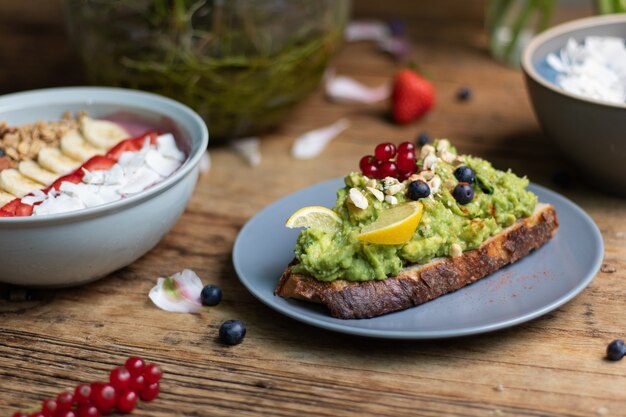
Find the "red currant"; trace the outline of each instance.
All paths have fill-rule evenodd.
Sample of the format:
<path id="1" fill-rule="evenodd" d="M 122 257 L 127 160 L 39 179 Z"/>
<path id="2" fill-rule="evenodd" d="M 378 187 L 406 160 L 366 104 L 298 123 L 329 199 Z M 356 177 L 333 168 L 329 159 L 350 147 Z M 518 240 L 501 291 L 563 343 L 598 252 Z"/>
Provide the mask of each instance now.
<path id="1" fill-rule="evenodd" d="M 378 178 L 379 174 L 379 165 L 377 161 L 373 158 L 369 165 L 367 165 L 362 168 L 361 169 L 363 174 L 371 178 Z"/>
<path id="2" fill-rule="evenodd" d="M 394 145 L 390 143 L 382 143 L 377 145 L 375 149 L 375 155 L 377 159 L 381 162 L 386 162 L 393 158 L 396 153 L 396 149 Z"/>
<path id="3" fill-rule="evenodd" d="M 64 410 L 59 413 L 55 414 L 55 417 L 77 417 L 76 412 L 72 410 Z"/>
<path id="4" fill-rule="evenodd" d="M 401 170 L 399 170 L 398 175 L 398 180 L 403 181 L 407 180 L 414 172 L 409 172 Z"/>
<path id="5" fill-rule="evenodd" d="M 380 178 L 391 177 L 396 177 L 397 173 L 398 173 L 398 169 L 395 163 L 394 162 L 386 161 L 388 162 L 383 162 L 380 167 Z"/>
<path id="6" fill-rule="evenodd" d="M 157 382 L 161 379 L 162 375 L 162 373 L 161 369 L 158 365 L 154 364 L 148 364 L 145 369 L 144 374 L 145 379 L 148 384 L 153 384 Z"/>
<path id="7" fill-rule="evenodd" d="M 398 146 L 398 151 L 397 149 L 398 154 L 408 152 L 414 152 L 415 150 L 415 145 L 412 143 L 407 141 L 402 143 Z"/>
<path id="8" fill-rule="evenodd" d="M 151 384 L 147 386 L 139 393 L 139 397 L 144 401 L 151 401 L 155 398 L 156 398 L 159 393 L 160 387 L 158 382 Z"/>
<path id="9" fill-rule="evenodd" d="M 74 401 L 74 397 L 72 393 L 68 392 L 62 392 L 58 394 L 56 399 L 58 410 L 57 412 L 62 411 L 69 410 L 71 407 Z"/>
<path id="10" fill-rule="evenodd" d="M 126 391 L 130 388 L 131 380 L 131 374 L 127 368 L 123 367 L 116 367 L 110 372 L 109 379 L 111 385 L 115 388 L 116 392 L 120 393 Z"/>
<path id="11" fill-rule="evenodd" d="M 115 389 L 112 385 L 108 384 L 100 383 L 93 383 L 91 386 L 91 394 L 90 399 L 92 404 L 99 410 L 101 414 L 109 414 L 115 405 L 117 398 L 116 394 Z"/>
<path id="12" fill-rule="evenodd" d="M 414 153 L 411 151 L 407 151 L 402 153 L 398 153 L 396 160 L 397 167 L 401 170 L 407 172 L 414 172 L 416 168 L 416 164 L 415 157 Z"/>
<path id="13" fill-rule="evenodd" d="M 58 406 L 56 400 L 52 399 L 45 399 L 42 404 L 41 413 L 46 417 L 53 417 L 57 411 L 58 410 Z"/>
<path id="14" fill-rule="evenodd" d="M 133 376 L 131 379 L 130 389 L 136 392 L 140 392 L 147 384 L 147 383 L 144 376 L 142 375 L 136 375 L 138 376 Z"/>
<path id="15" fill-rule="evenodd" d="M 95 405 L 89 403 L 87 404 L 80 404 L 77 409 L 77 416 L 80 417 L 100 417 L 101 415 L 99 411 Z"/>
<path id="16" fill-rule="evenodd" d="M 88 384 L 79 384 L 75 389 L 74 395 L 74 399 L 77 404 L 88 404 L 90 401 L 91 390 L 91 386 Z"/>
<path id="17" fill-rule="evenodd" d="M 137 357 L 130 357 L 126 360 L 125 364 L 125 368 L 134 376 L 143 374 L 145 366 L 144 362 L 141 358 Z"/>
<path id="18" fill-rule="evenodd" d="M 133 391 L 127 391 L 119 396 L 116 407 L 119 412 L 124 413 L 131 413 L 134 409 L 136 405 L 138 397 L 137 393 Z"/>
<path id="19" fill-rule="evenodd" d="M 361 158 L 359 162 L 359 167 L 361 171 L 364 171 L 369 165 L 377 163 L 375 157 L 370 155 L 366 155 Z"/>

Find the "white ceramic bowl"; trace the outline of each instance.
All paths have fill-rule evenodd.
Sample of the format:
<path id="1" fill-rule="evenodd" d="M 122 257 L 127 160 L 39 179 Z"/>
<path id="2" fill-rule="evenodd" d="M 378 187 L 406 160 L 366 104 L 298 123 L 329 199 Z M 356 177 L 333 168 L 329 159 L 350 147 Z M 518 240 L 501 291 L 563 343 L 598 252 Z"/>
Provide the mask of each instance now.
<path id="1" fill-rule="evenodd" d="M 94 117 L 103 117 L 114 113 L 139 119 L 146 124 L 174 133 L 178 145 L 187 155 L 186 161 L 176 172 L 162 182 L 136 195 L 104 205 L 73 212 L 35 217 L 0 218 L 0 282 L 22 285 L 52 287 L 77 285 L 100 278 L 131 263 L 153 248 L 170 229 L 182 213 L 194 189 L 199 171 L 199 162 L 208 143 L 208 131 L 202 119 L 191 109 L 173 100 L 153 94 L 116 88 L 71 87 L 39 90 L 0 96 L 0 119 L 14 126 L 41 120 L 58 120 L 65 111 L 85 111 Z"/>
<path id="2" fill-rule="evenodd" d="M 580 43 L 586 36 L 612 36 L 626 39 L 626 13 L 588 18 L 572 21 L 552 28 L 535 37 L 525 49 L 522 58 L 522 66 L 525 76 L 526 84 L 535 113 L 545 132 L 556 142 L 566 156 L 582 168 L 581 177 L 593 180 L 593 185 L 616 194 L 626 195 L 626 104 L 616 104 L 579 96 L 564 91 L 551 80 L 554 75 L 545 63 L 546 56 L 563 48 L 570 37 Z"/>

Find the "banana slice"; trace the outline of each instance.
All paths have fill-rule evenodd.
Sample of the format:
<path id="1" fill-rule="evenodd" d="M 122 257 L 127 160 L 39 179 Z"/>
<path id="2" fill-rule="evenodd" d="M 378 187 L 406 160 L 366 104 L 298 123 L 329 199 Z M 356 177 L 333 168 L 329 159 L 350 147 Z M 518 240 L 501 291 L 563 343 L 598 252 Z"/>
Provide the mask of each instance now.
<path id="1" fill-rule="evenodd" d="M 42 168 L 39 164 L 34 161 L 30 160 L 24 160 L 19 163 L 18 168 L 19 172 L 24 176 L 41 183 L 47 186 L 53 183 L 59 176 L 59 175 Z"/>
<path id="2" fill-rule="evenodd" d="M 44 188 L 43 184 L 34 181 L 22 175 L 18 170 L 12 168 L 10 169 L 6 169 L 0 172 L 0 187 L 5 191 L 18 197 L 22 197 L 34 190 Z"/>
<path id="3" fill-rule="evenodd" d="M 0 190 L 0 207 L 1 207 L 7 204 L 16 198 L 17 197 L 11 194 Z"/>
<path id="4" fill-rule="evenodd" d="M 117 124 L 109 121 L 89 118 L 91 117 L 83 116 L 80 121 L 80 125 L 81 131 L 86 141 L 99 148 L 108 150 L 124 139 L 129 137 L 128 133 L 123 128 Z"/>
<path id="5" fill-rule="evenodd" d="M 65 175 L 77 169 L 82 163 L 64 155 L 59 148 L 53 147 L 46 147 L 41 149 L 38 155 L 38 162 L 41 167 L 59 175 Z"/>
<path id="6" fill-rule="evenodd" d="M 71 130 L 62 137 L 60 143 L 61 149 L 63 153 L 73 159 L 83 162 L 96 155 L 101 155 L 106 152 L 102 149 L 98 148 L 85 141 L 77 130 Z"/>

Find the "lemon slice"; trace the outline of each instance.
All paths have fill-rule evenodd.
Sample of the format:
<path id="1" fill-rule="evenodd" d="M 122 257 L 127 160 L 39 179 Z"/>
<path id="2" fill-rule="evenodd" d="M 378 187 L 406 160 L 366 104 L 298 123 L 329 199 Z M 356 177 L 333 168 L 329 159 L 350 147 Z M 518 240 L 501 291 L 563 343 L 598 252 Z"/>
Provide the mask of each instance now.
<path id="1" fill-rule="evenodd" d="M 412 237 L 421 219 L 423 211 L 423 205 L 417 201 L 395 206 L 382 212 L 376 220 L 362 229 L 360 234 L 356 236 L 356 239 L 365 242 L 386 245 L 402 244 L 408 242 Z"/>
<path id="2" fill-rule="evenodd" d="M 328 231 L 334 231 L 341 225 L 342 221 L 338 214 L 328 208 L 320 206 L 309 206 L 300 209 L 290 216 L 290 217 L 286 222 L 285 226 L 289 228 L 296 228 L 300 227 L 311 228 L 317 228 Z"/>

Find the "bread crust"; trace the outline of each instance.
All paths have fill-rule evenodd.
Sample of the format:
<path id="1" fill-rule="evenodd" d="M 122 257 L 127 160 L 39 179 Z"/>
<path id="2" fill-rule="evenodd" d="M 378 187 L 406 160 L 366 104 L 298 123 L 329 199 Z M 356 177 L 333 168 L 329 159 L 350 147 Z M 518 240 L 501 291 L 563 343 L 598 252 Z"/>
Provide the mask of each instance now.
<path id="1" fill-rule="evenodd" d="M 286 268 L 275 290 L 275 295 L 324 304 L 335 318 L 346 319 L 369 318 L 413 307 L 470 284 L 496 271 L 506 265 L 517 261 L 545 243 L 555 234 L 558 227 L 557 215 L 553 206 L 540 203 L 530 217 L 518 220 L 515 224 L 488 239 L 477 249 L 463 252 L 461 256 L 436 259 L 424 265 L 414 265 L 404 268 L 398 275 L 386 279 L 360 282 L 343 280 L 328 282 L 320 281 L 310 276 L 290 272 L 292 264 Z"/>

